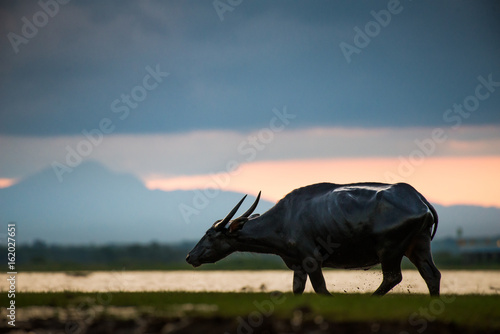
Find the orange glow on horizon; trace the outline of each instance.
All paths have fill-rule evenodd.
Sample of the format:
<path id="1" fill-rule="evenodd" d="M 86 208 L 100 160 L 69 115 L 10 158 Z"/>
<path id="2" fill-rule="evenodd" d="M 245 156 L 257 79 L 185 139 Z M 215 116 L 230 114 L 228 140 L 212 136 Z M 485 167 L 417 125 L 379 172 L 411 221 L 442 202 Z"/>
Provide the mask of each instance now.
<path id="1" fill-rule="evenodd" d="M 221 173 L 209 175 L 182 176 L 170 178 L 153 177 L 145 179 L 146 186 L 151 189 L 172 190 L 187 190 L 213 188 L 256 195 L 261 189 L 263 198 L 273 202 L 277 201 L 293 189 L 310 184 L 321 182 L 346 183 L 361 182 L 406 182 L 412 185 L 432 202 L 447 205 L 461 204 L 500 207 L 500 178 L 498 174 L 500 167 L 500 157 L 490 157 L 428 157 L 421 160 L 411 162 L 407 159 L 393 158 L 357 158 L 268 161 L 241 164 L 237 170 L 231 173 Z"/>
<path id="2" fill-rule="evenodd" d="M 0 188 L 6 188 L 12 186 L 16 181 L 15 179 L 1 178 L 0 179 Z"/>

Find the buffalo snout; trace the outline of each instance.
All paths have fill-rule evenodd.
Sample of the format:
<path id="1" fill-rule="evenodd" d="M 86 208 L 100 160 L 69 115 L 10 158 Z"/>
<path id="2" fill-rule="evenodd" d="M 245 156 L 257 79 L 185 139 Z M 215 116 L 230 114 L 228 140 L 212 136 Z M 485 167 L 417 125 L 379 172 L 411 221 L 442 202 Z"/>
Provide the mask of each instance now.
<path id="1" fill-rule="evenodd" d="M 200 262 L 192 257 L 191 254 L 188 254 L 186 258 L 186 262 L 189 264 L 190 264 L 194 267 L 198 267 L 202 264 Z"/>

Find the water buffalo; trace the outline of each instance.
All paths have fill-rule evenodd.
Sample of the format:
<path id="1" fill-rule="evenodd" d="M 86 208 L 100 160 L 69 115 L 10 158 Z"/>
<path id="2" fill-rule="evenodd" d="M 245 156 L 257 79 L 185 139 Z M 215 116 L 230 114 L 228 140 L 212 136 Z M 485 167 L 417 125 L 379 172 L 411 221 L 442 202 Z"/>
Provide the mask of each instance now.
<path id="1" fill-rule="evenodd" d="M 438 216 L 432 205 L 409 184 L 358 183 L 348 184 L 319 183 L 293 190 L 263 215 L 252 214 L 258 204 L 260 193 L 251 207 L 241 217 L 231 220 L 246 196 L 242 199 L 224 219 L 216 221 L 187 256 L 186 261 L 195 267 L 205 263 L 213 263 L 236 251 L 276 254 L 282 258 L 287 267 L 294 271 L 293 292 L 299 294 L 303 293 L 308 275 L 315 291 L 321 294 L 328 294 L 321 267 L 342 268 L 369 268 L 380 263 L 384 279 L 373 295 L 384 295 L 402 280 L 401 263 L 403 256 L 407 256 L 417 268 L 425 281 L 432 296 L 439 296 L 441 274 L 433 262 L 430 245 L 438 226 Z"/>

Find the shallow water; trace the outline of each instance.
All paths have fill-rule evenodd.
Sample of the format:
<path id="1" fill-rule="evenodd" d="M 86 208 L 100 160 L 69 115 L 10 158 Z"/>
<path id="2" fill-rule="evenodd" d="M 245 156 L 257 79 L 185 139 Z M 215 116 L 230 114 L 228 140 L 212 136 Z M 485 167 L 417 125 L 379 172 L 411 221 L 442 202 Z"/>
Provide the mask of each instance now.
<path id="1" fill-rule="evenodd" d="M 291 291 L 292 285 L 293 272 L 284 270 L 264 271 L 125 271 L 93 272 L 75 275 L 62 272 L 52 273 L 27 272 L 17 274 L 16 290 L 20 292 L 28 291 L 37 292 L 54 292 L 67 290 L 89 292 L 127 291 L 194 291 L 255 292 L 278 291 L 287 292 Z M 442 270 L 441 292 L 447 294 L 500 294 L 500 271 L 462 271 Z M 333 293 L 370 293 L 376 290 L 382 279 L 381 271 L 371 270 L 367 271 L 353 270 L 325 270 L 324 274 L 328 289 Z M 416 270 L 405 270 L 403 274 L 403 281 L 391 291 L 398 293 L 428 293 L 425 283 Z M 7 291 L 7 284 L 3 283 L 0 287 L 1 291 Z M 306 292 L 313 291 L 309 281 L 306 287 Z"/>

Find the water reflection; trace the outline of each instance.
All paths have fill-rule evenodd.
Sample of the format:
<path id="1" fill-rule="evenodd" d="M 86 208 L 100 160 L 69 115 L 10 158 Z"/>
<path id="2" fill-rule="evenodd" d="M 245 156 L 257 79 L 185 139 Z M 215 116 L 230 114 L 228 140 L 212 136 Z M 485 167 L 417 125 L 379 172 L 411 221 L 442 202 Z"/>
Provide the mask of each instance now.
<path id="1" fill-rule="evenodd" d="M 53 273 L 19 273 L 17 277 L 18 291 L 51 292 L 68 290 L 85 292 L 128 291 L 183 291 L 256 292 L 277 291 L 290 292 L 292 285 L 292 272 L 283 270 L 265 271 L 198 271 L 128 271 Z M 483 294 L 500 294 L 500 271 L 452 271 L 442 270 L 441 293 L 466 294 L 474 293 Z M 381 271 L 327 270 L 324 273 L 328 288 L 333 293 L 371 293 L 377 288 L 382 279 Z M 428 293 L 425 283 L 416 270 L 404 270 L 403 275 L 403 281 L 392 290 L 397 293 Z M 306 292 L 313 292 L 312 287 L 308 281 Z M 5 292 L 7 287 L 4 283 L 0 289 Z"/>

